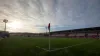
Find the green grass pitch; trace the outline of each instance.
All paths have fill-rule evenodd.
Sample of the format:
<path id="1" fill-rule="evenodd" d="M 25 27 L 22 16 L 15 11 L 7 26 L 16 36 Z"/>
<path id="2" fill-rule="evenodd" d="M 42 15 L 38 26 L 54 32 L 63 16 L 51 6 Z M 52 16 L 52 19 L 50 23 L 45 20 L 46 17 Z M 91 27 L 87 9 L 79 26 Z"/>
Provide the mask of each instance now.
<path id="1" fill-rule="evenodd" d="M 6 38 L 4 39 L 0 38 L 1 39 L 0 42 L 0 56 L 100 56 L 100 40 L 98 39 L 94 39 L 78 38 L 53 38 L 52 36 L 51 41 L 51 50 L 53 50 L 55 51 L 48 51 L 41 49 L 43 48 L 48 50 L 48 42 L 49 44 L 48 39 L 49 41 L 48 37 L 24 37 L 18 36 L 20 37 L 16 36 L 18 37 L 14 36 L 16 37 L 12 36 L 14 37 Z M 70 48 L 60 49 L 58 48 L 62 48 L 64 47 L 68 47 Z M 41 48 L 39 48 L 35 46 L 39 46 Z M 82 44 L 80 45 L 76 45 L 78 44 Z M 56 49 L 58 49 L 58 50 L 54 50 Z M 84 44 L 81 43 L 86 43 Z M 88 43 L 89 42 L 91 43 Z M 72 47 L 69 47 L 70 46 Z"/>

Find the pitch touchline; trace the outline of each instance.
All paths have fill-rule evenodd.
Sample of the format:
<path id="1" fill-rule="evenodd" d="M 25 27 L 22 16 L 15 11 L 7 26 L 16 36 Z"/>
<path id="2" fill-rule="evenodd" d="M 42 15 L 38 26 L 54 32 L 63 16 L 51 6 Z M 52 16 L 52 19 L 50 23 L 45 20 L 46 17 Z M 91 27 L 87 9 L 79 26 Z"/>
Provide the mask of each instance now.
<path id="1" fill-rule="evenodd" d="M 80 45 L 85 44 L 91 43 L 95 41 L 89 41 L 91 42 L 87 42 L 74 45 L 62 48 L 60 48 L 52 50 L 48 50 L 44 48 L 42 48 L 38 46 L 35 47 L 45 50 L 46 51 L 52 52 L 50 51 L 55 51 L 68 48 Z"/>
<path id="2" fill-rule="evenodd" d="M 95 41 L 89 41 L 91 42 L 87 42 L 74 45 L 62 48 L 54 49 L 55 50 L 51 50 L 49 51 L 54 51 L 64 49 L 76 46 L 84 44 L 86 44 L 94 42 Z"/>
<path id="3" fill-rule="evenodd" d="M 46 51 L 50 51 L 44 48 L 42 48 L 38 46 L 35 47 L 39 48 L 45 50 Z"/>

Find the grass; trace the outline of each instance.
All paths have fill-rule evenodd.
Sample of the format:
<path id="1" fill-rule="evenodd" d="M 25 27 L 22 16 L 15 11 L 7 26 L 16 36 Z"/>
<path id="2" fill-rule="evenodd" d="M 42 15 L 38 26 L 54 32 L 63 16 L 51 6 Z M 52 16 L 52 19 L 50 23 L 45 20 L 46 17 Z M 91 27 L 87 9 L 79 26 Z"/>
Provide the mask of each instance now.
<path id="1" fill-rule="evenodd" d="M 18 37 L 12 36 L 14 37 L 7 38 L 0 40 L 0 56 L 100 56 L 100 40 L 95 39 L 91 39 L 77 38 L 51 38 L 51 50 L 57 49 L 70 46 L 74 45 L 78 45 L 76 46 L 75 46 L 59 50 L 49 52 L 42 49 L 40 49 L 43 48 L 48 49 L 48 37 L 20 37 L 16 36 Z M 90 42 L 90 43 L 79 45 L 76 44 L 86 43 L 84 42 Z M 42 47 L 41 48 L 37 48 L 36 46 Z M 91 42 L 92 41 L 94 42 Z"/>

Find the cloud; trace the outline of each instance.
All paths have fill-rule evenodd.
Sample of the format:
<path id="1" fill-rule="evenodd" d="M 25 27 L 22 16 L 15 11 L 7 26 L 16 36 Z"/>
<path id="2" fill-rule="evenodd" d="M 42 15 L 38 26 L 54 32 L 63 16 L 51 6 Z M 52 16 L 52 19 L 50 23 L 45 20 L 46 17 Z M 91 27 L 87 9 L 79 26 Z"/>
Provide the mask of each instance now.
<path id="1" fill-rule="evenodd" d="M 99 21 L 100 15 L 100 11 L 99 11 L 100 9 L 99 4 L 100 6 L 100 1 L 98 0 L 93 1 L 95 0 L 0 0 L 0 23 L 2 28 L 0 28 L 2 31 L 4 27 L 2 20 L 4 19 L 8 19 L 10 21 L 7 23 L 11 23 L 10 22 L 15 20 L 19 20 L 23 22 L 23 28 L 17 30 L 13 30 L 9 28 L 7 29 L 10 31 L 19 31 L 24 32 L 22 31 L 31 32 L 41 32 L 45 31 L 45 26 L 47 26 L 49 22 L 50 24 L 51 22 L 52 31 L 66 30 L 71 29 L 86 27 L 86 28 L 89 27 L 100 26 L 100 19 Z"/>

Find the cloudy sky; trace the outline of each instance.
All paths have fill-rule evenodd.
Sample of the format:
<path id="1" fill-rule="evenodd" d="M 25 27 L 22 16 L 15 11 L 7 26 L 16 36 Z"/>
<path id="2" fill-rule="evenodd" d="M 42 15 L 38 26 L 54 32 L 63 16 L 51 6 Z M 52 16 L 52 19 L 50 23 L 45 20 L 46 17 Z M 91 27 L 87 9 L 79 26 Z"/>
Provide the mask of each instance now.
<path id="1" fill-rule="evenodd" d="M 0 30 L 4 30 L 4 26 L 3 19 L 7 19 L 9 20 L 7 24 L 7 31 L 14 32 L 36 32 L 34 33 L 45 32 L 46 30 L 46 25 L 47 27 L 48 23 L 51 23 L 51 31 L 70 30 L 68 29 L 71 29 L 84 28 L 100 26 L 100 0 L 0 0 Z"/>

